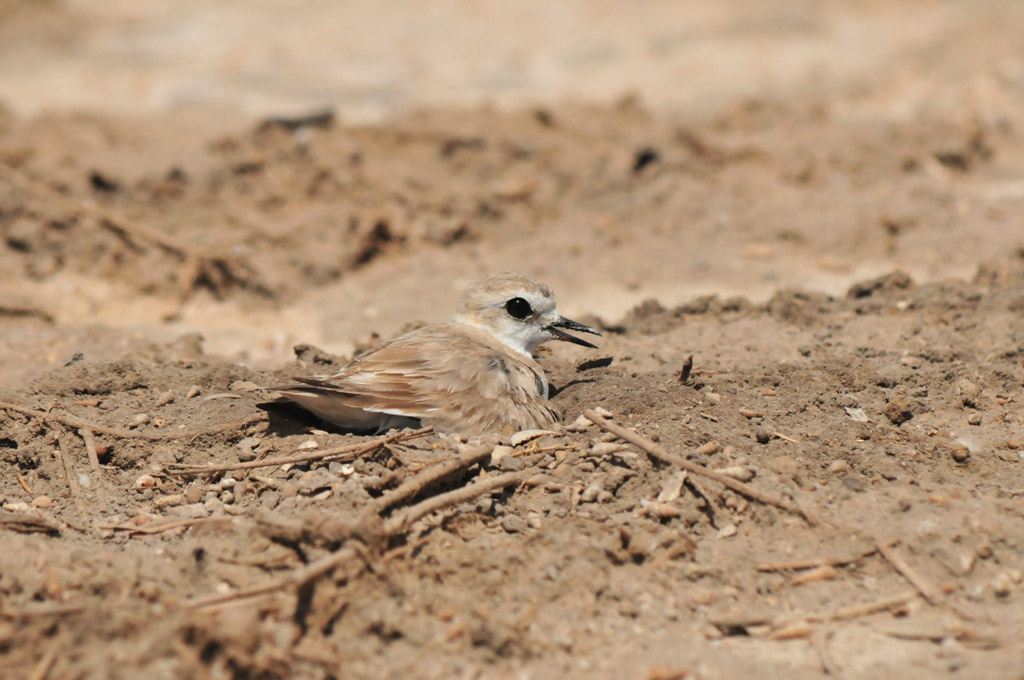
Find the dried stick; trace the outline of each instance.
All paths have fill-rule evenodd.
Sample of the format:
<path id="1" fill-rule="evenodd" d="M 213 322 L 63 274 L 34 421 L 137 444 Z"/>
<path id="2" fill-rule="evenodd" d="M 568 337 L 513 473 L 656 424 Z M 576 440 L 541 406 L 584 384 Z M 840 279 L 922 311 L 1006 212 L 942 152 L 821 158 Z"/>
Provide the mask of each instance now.
<path id="1" fill-rule="evenodd" d="M 487 459 L 494 447 L 496 440 L 486 440 L 475 446 L 464 449 L 456 456 L 422 470 L 403 482 L 396 488 L 372 502 L 367 511 L 377 514 L 381 513 L 407 499 L 415 496 L 434 483 L 460 470 L 466 469 Z"/>
<path id="2" fill-rule="evenodd" d="M 842 566 L 853 563 L 870 556 L 878 551 L 876 547 L 871 548 L 859 554 L 843 558 L 815 558 L 782 562 L 764 562 L 758 564 L 757 570 L 764 572 L 799 570 L 811 569 L 824 566 Z"/>
<path id="3" fill-rule="evenodd" d="M 0 401 L 0 409 L 11 411 L 34 417 L 47 422 L 56 422 L 77 429 L 88 428 L 95 433 L 99 433 L 120 438 L 136 438 L 154 441 L 163 440 L 189 439 L 230 430 L 241 429 L 250 425 L 267 420 L 267 415 L 262 413 L 240 420 L 222 424 L 201 430 L 159 433 L 146 433 L 117 428 L 108 427 L 93 423 L 71 416 L 63 416 L 27 408 L 16 404 Z"/>
<path id="4" fill-rule="evenodd" d="M 837 610 L 827 614 L 817 614 L 804 617 L 804 620 L 811 622 L 823 622 L 855 619 L 873 614 L 898 608 L 908 604 L 920 596 L 917 591 L 907 591 L 898 595 L 885 598 L 864 604 Z"/>
<path id="5" fill-rule="evenodd" d="M 358 556 L 358 551 L 351 547 L 345 547 L 333 552 L 290 573 L 286 578 L 225 595 L 210 596 L 193 600 L 186 604 L 190 609 L 204 609 L 234 601 L 242 600 L 265 595 L 285 590 L 291 587 L 299 587 L 327 573 L 336 567 Z"/>
<path id="6" fill-rule="evenodd" d="M 465 487 L 431 497 L 409 508 L 384 522 L 384 532 L 388 537 L 399 533 L 412 523 L 436 510 L 470 500 L 491 490 L 517 484 L 539 471 L 539 468 L 530 468 L 519 471 L 479 480 Z"/>
<path id="7" fill-rule="evenodd" d="M 354 443 L 319 451 L 292 454 L 281 457 L 245 462 L 211 465 L 176 465 L 168 466 L 168 473 L 172 475 L 200 475 L 218 472 L 253 469 L 264 467 L 269 467 L 343 457 L 344 460 L 352 460 L 388 444 L 418 438 L 433 432 L 432 426 L 411 431 L 402 430 L 376 438 L 367 443 Z"/>
<path id="8" fill-rule="evenodd" d="M 103 488 L 103 477 L 98 458 L 98 454 L 92 430 L 88 427 L 79 429 L 79 434 L 82 438 L 86 449 L 90 465 L 93 471 L 95 478 L 96 494 L 101 513 L 106 513 L 108 509 L 108 505 L 105 492 Z"/>
<path id="9" fill-rule="evenodd" d="M 132 535 L 148 535 L 157 534 L 176 529 L 185 527 L 214 522 L 233 522 L 235 518 L 231 517 L 207 517 L 185 520 L 173 521 L 152 526 L 140 525 L 142 526 L 126 525 L 102 525 L 98 528 L 117 531 L 125 531 Z"/>
<path id="10" fill-rule="evenodd" d="M 611 422 L 592 409 L 584 411 L 583 415 L 603 429 L 635 445 L 645 451 L 651 457 L 662 462 L 678 466 L 690 472 L 713 480 L 753 500 L 777 507 L 791 513 L 802 517 L 812 526 L 819 525 L 819 520 L 809 512 L 784 499 L 759 490 L 749 485 L 671 454 L 661 446 L 631 430 Z"/>
<path id="11" fill-rule="evenodd" d="M 83 519 L 87 517 L 86 509 L 82 498 L 80 489 L 77 480 L 74 475 L 71 459 L 62 435 L 57 437 L 59 447 L 61 460 L 64 468 L 73 501 L 79 514 Z"/>
<path id="12" fill-rule="evenodd" d="M 938 590 L 907 563 L 894 549 L 889 543 L 877 539 L 876 549 L 904 578 L 912 584 L 929 603 L 936 606 L 941 604 L 943 598 Z"/>

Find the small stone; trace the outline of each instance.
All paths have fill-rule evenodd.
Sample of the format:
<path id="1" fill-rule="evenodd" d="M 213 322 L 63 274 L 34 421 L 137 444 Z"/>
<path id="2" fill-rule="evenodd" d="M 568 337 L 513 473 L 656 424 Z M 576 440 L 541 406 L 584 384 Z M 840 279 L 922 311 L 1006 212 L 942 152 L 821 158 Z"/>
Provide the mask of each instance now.
<path id="1" fill-rule="evenodd" d="M 982 418 L 981 414 L 973 413 L 968 417 L 967 421 L 969 425 L 976 426 L 980 426 L 982 423 Z"/>
<path id="2" fill-rule="evenodd" d="M 696 451 L 697 454 L 703 456 L 708 456 L 716 454 L 722 449 L 722 445 L 717 441 L 712 440 L 699 447 Z"/>
<path id="3" fill-rule="evenodd" d="M 52 500 L 49 496 L 41 495 L 32 500 L 32 506 L 36 508 L 45 509 L 50 508 L 52 504 Z"/>
<path id="4" fill-rule="evenodd" d="M 707 392 L 704 396 L 710 404 L 717 404 L 721 402 L 721 395 L 717 393 L 711 392 Z"/>
<path id="5" fill-rule="evenodd" d="M 238 455 L 240 462 L 246 462 L 254 460 L 257 456 L 256 447 L 260 444 L 261 440 L 257 437 L 245 437 L 238 444 L 239 453 Z"/>
<path id="6" fill-rule="evenodd" d="M 186 394 L 186 398 L 189 399 L 193 398 L 197 396 L 201 393 L 201 388 L 197 385 L 193 385 L 189 387 L 189 388 Z"/>
<path id="7" fill-rule="evenodd" d="M 175 397 L 174 393 L 170 391 L 164 391 L 159 397 L 156 403 L 156 406 L 159 407 L 170 403 L 174 401 Z"/>
<path id="8" fill-rule="evenodd" d="M 536 512 L 530 512 L 527 519 L 527 524 L 532 528 L 536 529 L 540 529 L 543 525 L 543 520 L 540 514 Z"/>
<path id="9" fill-rule="evenodd" d="M 499 459 L 499 468 L 504 471 L 517 471 L 523 468 L 523 462 L 517 457 L 509 455 L 506 455 Z"/>
<path id="10" fill-rule="evenodd" d="M 129 426 L 131 428 L 136 428 L 141 426 L 149 422 L 150 418 L 149 414 L 145 413 L 140 413 L 134 416 Z"/>
<path id="11" fill-rule="evenodd" d="M 531 430 L 524 430 L 512 434 L 509 441 L 513 447 L 519 446 L 519 445 L 533 440 L 546 435 L 553 435 L 558 433 L 551 430 L 535 429 Z"/>
<path id="12" fill-rule="evenodd" d="M 769 443 L 772 438 L 772 434 L 767 430 L 762 428 L 758 428 L 755 433 L 755 439 L 758 443 L 763 445 Z"/>
<path id="13" fill-rule="evenodd" d="M 185 496 L 182 494 L 169 494 L 171 495 L 162 496 L 154 500 L 154 507 L 158 509 L 173 506 L 181 505 L 185 500 Z"/>
<path id="14" fill-rule="evenodd" d="M 234 503 L 235 499 L 235 494 L 231 491 L 225 490 L 220 494 L 219 499 L 222 503 L 227 504 L 225 505 Z"/>
<path id="15" fill-rule="evenodd" d="M 314 440 L 310 439 L 310 440 L 305 441 L 298 445 L 297 450 L 313 450 L 319 448 L 319 444 Z"/>
<path id="16" fill-rule="evenodd" d="M 970 458 L 970 450 L 964 445 L 954 443 L 951 445 L 952 449 L 952 457 L 955 462 L 963 464 L 967 462 Z"/>
<path id="17" fill-rule="evenodd" d="M 597 456 L 604 456 L 629 450 L 628 445 L 614 442 L 603 442 L 595 444 L 591 449 L 590 454 Z"/>
<path id="18" fill-rule="evenodd" d="M 157 480 L 151 475 L 147 474 L 143 474 L 136 479 L 135 484 L 136 489 L 150 489 L 155 488 L 158 484 Z"/>
<path id="19" fill-rule="evenodd" d="M 583 432 L 593 425 L 592 421 L 580 414 L 575 421 L 566 428 L 568 432 Z"/>
<path id="20" fill-rule="evenodd" d="M 501 521 L 501 526 L 507 533 L 516 533 L 524 531 L 527 527 L 526 521 L 517 515 L 505 515 Z"/>
<path id="21" fill-rule="evenodd" d="M 188 503 L 191 504 L 199 503 L 203 498 L 205 490 L 201 484 L 193 482 L 185 490 L 185 496 Z"/>
<path id="22" fill-rule="evenodd" d="M 722 539 L 732 537 L 736 535 L 738 531 L 736 525 L 731 523 L 722 527 L 717 534 L 717 538 Z"/>
<path id="23" fill-rule="evenodd" d="M 746 482 L 754 478 L 755 474 L 756 474 L 753 468 L 745 466 L 730 466 L 728 467 L 720 468 L 715 471 L 722 475 L 735 479 L 742 482 Z"/>
<path id="24" fill-rule="evenodd" d="M 737 411 L 740 415 L 747 419 L 761 418 L 764 415 L 758 411 L 744 408 L 741 408 Z"/>
<path id="25" fill-rule="evenodd" d="M 229 390 L 233 392 L 252 392 L 260 389 L 259 385 L 250 381 L 240 380 L 230 383 Z"/>
<path id="26" fill-rule="evenodd" d="M 897 396 L 891 400 L 884 411 L 884 415 L 889 419 L 892 424 L 899 426 L 913 418 L 913 414 L 912 407 L 908 399 L 902 396 Z"/>
<path id="27" fill-rule="evenodd" d="M 580 500 L 581 503 L 591 503 L 596 501 L 598 496 L 603 489 L 597 485 L 590 485 L 581 493 Z"/>
<path id="28" fill-rule="evenodd" d="M 611 419 L 614 417 L 612 412 L 605 408 L 600 406 L 596 406 L 593 410 L 597 414 L 607 419 Z"/>
<path id="29" fill-rule="evenodd" d="M 831 473 L 842 474 L 850 472 L 852 469 L 849 463 L 844 460 L 836 460 L 830 464 L 828 471 Z"/>
<path id="30" fill-rule="evenodd" d="M 977 407 L 978 399 L 980 397 L 981 389 L 977 384 L 970 380 L 966 379 L 962 379 L 957 382 L 957 387 L 962 403 L 965 407 L 972 408 Z"/>

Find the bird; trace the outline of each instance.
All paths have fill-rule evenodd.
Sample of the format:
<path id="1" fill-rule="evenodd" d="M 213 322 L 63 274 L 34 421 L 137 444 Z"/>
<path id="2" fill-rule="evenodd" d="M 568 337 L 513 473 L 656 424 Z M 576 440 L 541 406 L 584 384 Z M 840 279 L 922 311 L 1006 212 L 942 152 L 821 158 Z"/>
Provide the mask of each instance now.
<path id="1" fill-rule="evenodd" d="M 532 358 L 536 348 L 553 339 L 596 349 L 595 345 L 566 331 L 602 335 L 598 330 L 567 318 L 558 313 L 552 288 L 532 277 L 509 272 L 487 275 L 472 282 L 460 297 L 455 315 L 450 321 L 424 326 L 373 347 L 331 376 L 295 378 L 296 384 L 272 389 L 330 424 L 355 433 L 382 433 L 394 429 L 430 426 L 441 432 L 470 436 L 548 428 L 560 419 L 548 401 L 550 386 L 540 365 Z"/>

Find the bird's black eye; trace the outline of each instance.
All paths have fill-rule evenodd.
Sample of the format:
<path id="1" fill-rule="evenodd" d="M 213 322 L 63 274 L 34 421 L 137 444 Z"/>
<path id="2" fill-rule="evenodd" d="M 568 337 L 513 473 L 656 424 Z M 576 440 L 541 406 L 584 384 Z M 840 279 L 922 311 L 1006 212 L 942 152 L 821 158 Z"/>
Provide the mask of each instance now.
<path id="1" fill-rule="evenodd" d="M 522 320 L 530 316 L 533 312 L 532 308 L 529 302 L 522 298 L 517 297 L 509 300 L 505 303 L 505 308 L 509 315 L 516 319 Z"/>

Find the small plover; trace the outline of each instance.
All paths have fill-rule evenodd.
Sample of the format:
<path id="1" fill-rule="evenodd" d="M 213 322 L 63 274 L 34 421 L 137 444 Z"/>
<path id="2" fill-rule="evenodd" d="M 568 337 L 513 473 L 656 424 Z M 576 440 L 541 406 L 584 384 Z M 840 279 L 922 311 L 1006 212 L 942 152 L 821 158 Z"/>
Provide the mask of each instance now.
<path id="1" fill-rule="evenodd" d="M 548 427 L 559 419 L 548 403 L 549 386 L 543 371 L 533 358 L 534 350 L 545 341 L 562 340 L 595 349 L 595 345 L 570 334 L 566 330 L 600 335 L 599 331 L 566 318 L 557 311 L 554 294 L 546 284 L 532 278 L 511 272 L 486 276 L 473 282 L 461 296 L 455 317 L 449 322 L 422 327 L 374 347 L 331 376 L 319 378 L 297 378 L 298 384 L 273 389 L 326 421 L 355 432 L 383 432 L 393 428 L 431 426 L 441 431 L 470 435 Z"/>

